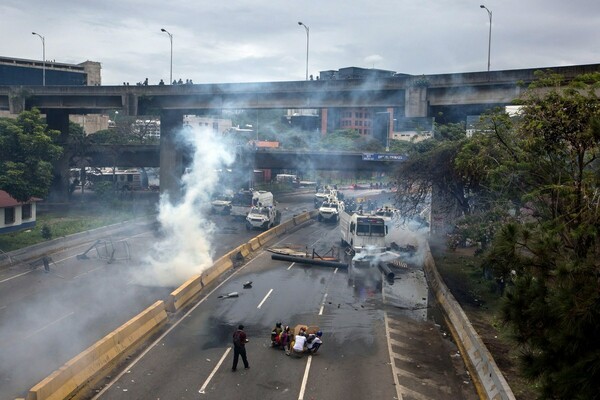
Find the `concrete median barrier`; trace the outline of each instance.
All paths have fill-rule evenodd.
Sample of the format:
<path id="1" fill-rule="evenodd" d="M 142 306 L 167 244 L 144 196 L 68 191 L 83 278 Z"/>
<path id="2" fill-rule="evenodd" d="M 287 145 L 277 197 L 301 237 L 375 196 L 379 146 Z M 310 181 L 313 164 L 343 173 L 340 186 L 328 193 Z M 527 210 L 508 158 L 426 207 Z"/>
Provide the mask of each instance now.
<path id="1" fill-rule="evenodd" d="M 474 380 L 480 398 L 499 400 L 514 400 L 515 396 L 487 348 L 473 327 L 468 318 L 443 281 L 437 270 L 432 255 L 427 245 L 424 267 L 428 282 L 430 287 L 443 310 L 453 337 L 458 346 L 469 371 Z"/>
<path id="2" fill-rule="evenodd" d="M 86 385 L 100 378 L 100 373 L 112 366 L 122 357 L 133 350 L 141 343 L 158 330 L 167 320 L 164 301 L 158 301 L 75 357 L 32 388 L 26 396 L 26 400 L 60 400 L 69 398 Z"/>
<path id="3" fill-rule="evenodd" d="M 254 251 L 258 250 L 261 246 L 259 241 L 258 238 L 255 237 L 248 242 L 248 246 L 249 245 L 251 250 Z"/>
<path id="4" fill-rule="evenodd" d="M 295 226 L 293 219 L 291 219 L 283 223 L 276 227 L 278 234 L 282 234 L 286 233 Z"/>
<path id="5" fill-rule="evenodd" d="M 297 216 L 293 217 L 293 220 L 295 225 L 299 225 L 309 220 L 310 220 L 310 216 L 309 212 L 306 212 Z"/>
<path id="6" fill-rule="evenodd" d="M 195 275 L 189 279 L 170 294 L 166 302 L 166 310 L 173 313 L 185 306 L 188 302 L 198 294 L 204 286 L 203 278 L 202 275 Z"/>
<path id="7" fill-rule="evenodd" d="M 271 229 L 267 231 L 257 236 L 257 237 L 261 246 L 262 247 L 266 246 L 265 245 L 276 237 L 276 233 L 274 229 Z"/>

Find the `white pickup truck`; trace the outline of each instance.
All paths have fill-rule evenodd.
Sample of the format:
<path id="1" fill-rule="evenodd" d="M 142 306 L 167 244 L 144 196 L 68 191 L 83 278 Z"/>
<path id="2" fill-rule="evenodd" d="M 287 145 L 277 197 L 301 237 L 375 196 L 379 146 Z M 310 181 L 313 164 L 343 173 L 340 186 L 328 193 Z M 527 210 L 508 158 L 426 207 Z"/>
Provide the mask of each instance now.
<path id="1" fill-rule="evenodd" d="M 221 214 L 226 214 L 224 215 L 230 214 L 232 206 L 233 193 L 221 193 L 216 195 L 211 202 L 211 213 L 216 214 L 216 213 Z"/>
<path id="2" fill-rule="evenodd" d="M 273 207 L 252 207 L 249 213 L 246 218 L 246 230 L 256 229 L 267 230 L 279 224 L 281 219 L 281 213 Z"/>
<path id="3" fill-rule="evenodd" d="M 275 206 L 272 192 L 262 191 L 242 190 L 234 195 L 230 214 L 235 217 L 241 217 L 245 218 L 249 213 L 253 207 L 264 207 Z"/>
<path id="4" fill-rule="evenodd" d="M 334 198 L 329 198 L 323 202 L 319 208 L 318 213 L 317 221 L 330 222 L 338 222 L 340 213 L 344 210 L 344 203 Z"/>

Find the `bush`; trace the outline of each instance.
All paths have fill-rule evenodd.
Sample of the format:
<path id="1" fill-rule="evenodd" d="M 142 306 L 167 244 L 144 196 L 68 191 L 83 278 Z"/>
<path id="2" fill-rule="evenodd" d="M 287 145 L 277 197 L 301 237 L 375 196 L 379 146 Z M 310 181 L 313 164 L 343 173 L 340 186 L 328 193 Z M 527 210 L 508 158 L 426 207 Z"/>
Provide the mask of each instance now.
<path id="1" fill-rule="evenodd" d="M 52 233 L 50 227 L 47 225 L 43 225 L 41 229 L 41 235 L 44 239 L 48 240 L 52 238 Z"/>

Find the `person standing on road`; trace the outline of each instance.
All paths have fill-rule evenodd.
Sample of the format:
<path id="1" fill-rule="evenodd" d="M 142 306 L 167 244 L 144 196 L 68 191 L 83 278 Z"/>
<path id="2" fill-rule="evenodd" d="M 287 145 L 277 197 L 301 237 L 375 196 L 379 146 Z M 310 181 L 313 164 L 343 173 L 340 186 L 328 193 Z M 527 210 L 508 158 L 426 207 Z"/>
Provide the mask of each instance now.
<path id="1" fill-rule="evenodd" d="M 248 341 L 246 334 L 244 331 L 244 326 L 240 324 L 237 329 L 233 334 L 234 357 L 233 362 L 232 371 L 236 371 L 237 366 L 240 355 L 244 364 L 245 369 L 250 369 L 249 364 L 247 358 L 246 352 L 245 345 Z"/>

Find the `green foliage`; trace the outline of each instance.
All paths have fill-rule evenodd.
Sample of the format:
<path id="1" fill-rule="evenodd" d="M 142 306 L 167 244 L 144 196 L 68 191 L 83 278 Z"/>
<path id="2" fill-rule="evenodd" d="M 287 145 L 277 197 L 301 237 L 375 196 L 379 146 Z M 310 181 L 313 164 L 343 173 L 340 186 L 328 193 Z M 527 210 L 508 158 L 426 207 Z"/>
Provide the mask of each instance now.
<path id="1" fill-rule="evenodd" d="M 52 162 L 58 159 L 62 153 L 62 148 L 52 142 L 60 133 L 54 130 L 48 130 L 38 110 L 22 112 L 16 119 L 0 118 L 0 189 L 7 192 L 18 201 L 27 201 L 32 197 L 46 197 L 52 180 Z"/>
<path id="2" fill-rule="evenodd" d="M 48 240 L 52 238 L 52 232 L 49 226 L 45 224 L 44 224 L 41 229 L 41 235 L 44 239 Z"/>
<path id="3" fill-rule="evenodd" d="M 101 181 L 94 184 L 93 190 L 97 197 L 103 201 L 108 202 L 112 201 L 114 198 L 114 193 L 115 189 L 112 182 L 105 181 Z"/>
<path id="4" fill-rule="evenodd" d="M 479 215 L 492 223 L 493 241 L 483 260 L 483 264 L 494 270 L 494 275 L 510 282 L 503 308 L 503 317 L 520 347 L 522 372 L 538 385 L 541 398 L 570 399 L 596 398 L 600 388 L 600 342 L 596 339 L 600 333 L 600 275 L 600 245 L 598 231 L 600 224 L 600 165 L 598 161 L 600 150 L 600 103 L 595 91 L 600 81 L 600 75 L 586 75 L 567 86 L 560 75 L 539 73 L 539 81 L 531 86 L 531 92 L 522 102 L 524 106 L 520 117 L 511 119 L 501 114 L 489 115 L 479 133 L 464 143 L 454 164 L 460 175 L 477 184 L 471 185 Z M 470 227 L 470 234 L 476 235 L 477 221 L 465 219 L 464 224 Z"/>
<path id="5" fill-rule="evenodd" d="M 600 81 L 600 74 L 587 74 L 567 84 L 560 75 L 539 72 L 537 81 L 520 101 L 523 107 L 519 117 L 510 117 L 498 109 L 485 115 L 477 131 L 470 139 L 450 127 L 438 127 L 435 139 L 415 145 L 408 161 L 399 168 L 397 178 L 401 183 L 397 197 L 408 209 L 426 197 L 428 185 L 443 194 L 443 204 L 455 203 L 464 217 L 458 221 L 455 233 L 463 242 L 467 238 L 486 244 L 491 241 L 482 259 L 482 266 L 508 283 L 502 316 L 520 351 L 522 371 L 538 387 L 540 398 L 565 399 L 596 399 L 600 390 L 600 295 L 600 234 L 600 161 L 600 101 L 596 94 Z"/>
<path id="6" fill-rule="evenodd" d="M 97 144 L 126 144 L 130 143 L 130 138 L 124 135 L 115 129 L 107 129 L 105 130 L 101 130 L 89 135 L 89 139 L 90 143 Z"/>

